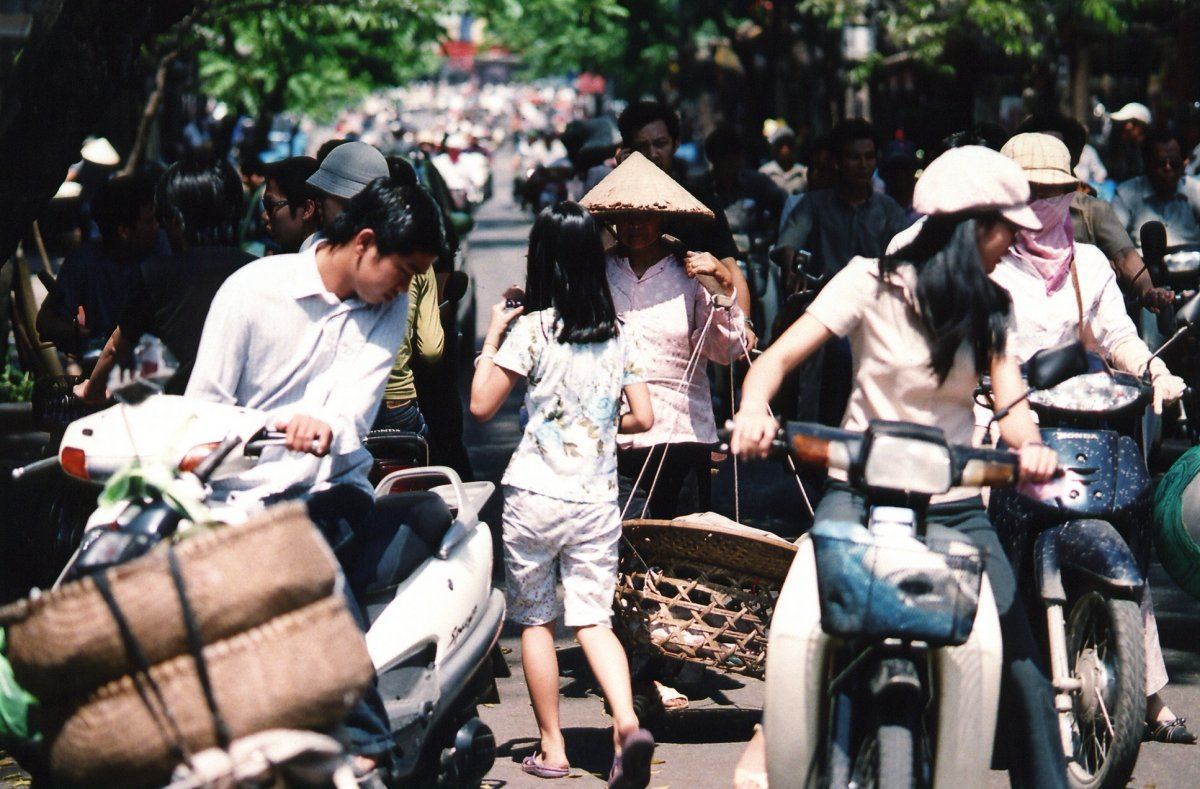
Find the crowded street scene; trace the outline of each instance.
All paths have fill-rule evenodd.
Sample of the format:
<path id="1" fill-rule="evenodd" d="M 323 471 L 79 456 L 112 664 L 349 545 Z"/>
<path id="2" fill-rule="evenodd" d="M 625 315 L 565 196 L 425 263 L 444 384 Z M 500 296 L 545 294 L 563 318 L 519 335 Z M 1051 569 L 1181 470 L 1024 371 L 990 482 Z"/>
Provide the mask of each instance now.
<path id="1" fill-rule="evenodd" d="M 801 789 L 1183 789 L 1200 786 L 1200 3 L 1183 0 L 276 0 L 0 0 L 0 789 L 530 787 Z"/>

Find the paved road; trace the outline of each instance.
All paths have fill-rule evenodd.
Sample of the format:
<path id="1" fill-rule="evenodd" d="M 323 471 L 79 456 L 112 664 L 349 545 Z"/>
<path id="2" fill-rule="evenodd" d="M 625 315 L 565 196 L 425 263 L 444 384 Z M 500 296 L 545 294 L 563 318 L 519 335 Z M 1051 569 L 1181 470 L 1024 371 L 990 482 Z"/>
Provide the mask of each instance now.
<path id="1" fill-rule="evenodd" d="M 761 708 L 763 684 L 755 680 L 705 673 L 691 707 L 656 732 L 659 742 L 651 787 L 729 787 L 734 766 Z M 599 786 L 611 763 L 610 724 L 583 655 L 568 634 L 560 632 L 558 642 L 563 696 L 561 712 L 570 755 L 580 786 Z M 522 281 L 529 215 L 520 213 L 507 199 L 508 177 L 499 174 L 496 197 L 479 211 L 477 230 L 472 234 L 468 263 L 478 291 L 479 340 L 486 325 L 487 311 L 506 286 Z M 1165 695 L 1173 708 L 1200 721 L 1200 605 L 1181 593 L 1157 567 L 1152 581 L 1159 612 L 1159 626 L 1172 683 Z M 520 647 L 515 632 L 506 631 L 502 640 L 515 675 L 499 682 L 502 704 L 482 710 L 483 719 L 495 730 L 500 753 L 488 781 L 494 786 L 544 786 L 544 782 L 521 773 L 519 762 L 536 747 L 536 730 L 519 664 Z M 1200 747 L 1145 744 L 1131 786 L 1169 789 L 1200 786 Z M 782 514 L 802 511 L 794 486 L 774 470 L 760 466 L 743 470 L 741 505 L 746 520 L 780 523 Z M 491 424 L 469 427 L 468 442 L 478 474 L 497 481 L 519 437 L 515 397 Z M 993 772 L 979 782 L 982 786 L 1001 787 L 1008 785 L 1005 773 Z M 732 482 L 725 471 L 724 499 L 731 509 Z M 498 501 L 492 500 L 490 524 L 498 521 Z"/>

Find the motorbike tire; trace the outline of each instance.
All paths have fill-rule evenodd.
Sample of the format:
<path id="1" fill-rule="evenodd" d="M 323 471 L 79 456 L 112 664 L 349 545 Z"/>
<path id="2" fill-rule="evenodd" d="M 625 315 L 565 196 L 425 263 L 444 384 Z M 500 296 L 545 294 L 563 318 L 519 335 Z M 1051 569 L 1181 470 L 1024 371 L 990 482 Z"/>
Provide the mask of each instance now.
<path id="1" fill-rule="evenodd" d="M 881 718 L 878 728 L 860 746 L 854 765 L 852 785 L 864 789 L 914 789 L 913 757 L 916 740 L 913 726 L 911 722 L 888 716 Z"/>
<path id="2" fill-rule="evenodd" d="M 1072 675 L 1083 679 L 1083 688 L 1074 698 L 1075 753 L 1069 757 L 1067 775 L 1069 784 L 1076 789 L 1103 789 L 1126 786 L 1137 759 L 1144 729 L 1145 699 L 1144 634 L 1141 612 L 1136 602 L 1110 598 L 1091 590 L 1074 600 L 1067 620 L 1066 637 Z"/>

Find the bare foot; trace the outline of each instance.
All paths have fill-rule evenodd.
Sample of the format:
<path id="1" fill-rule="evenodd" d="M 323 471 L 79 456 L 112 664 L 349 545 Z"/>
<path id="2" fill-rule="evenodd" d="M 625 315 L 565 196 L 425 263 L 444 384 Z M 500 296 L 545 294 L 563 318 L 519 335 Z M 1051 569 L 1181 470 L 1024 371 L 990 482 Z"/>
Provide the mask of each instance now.
<path id="1" fill-rule="evenodd" d="M 755 733 L 744 750 L 735 769 L 734 780 L 734 789 L 767 789 L 767 780 L 765 754 L 765 739 L 761 727 L 756 727 Z"/>

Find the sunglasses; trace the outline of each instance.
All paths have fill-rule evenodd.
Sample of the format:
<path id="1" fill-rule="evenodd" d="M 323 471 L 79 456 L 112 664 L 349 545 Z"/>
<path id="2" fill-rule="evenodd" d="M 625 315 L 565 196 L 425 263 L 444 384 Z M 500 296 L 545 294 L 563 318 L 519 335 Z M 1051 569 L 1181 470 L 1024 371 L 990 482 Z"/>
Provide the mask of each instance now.
<path id="1" fill-rule="evenodd" d="M 285 200 L 273 201 L 268 201 L 264 198 L 260 198 L 259 205 L 260 210 L 267 214 L 269 216 L 273 216 L 273 214 L 281 208 L 289 205 L 289 201 Z"/>

